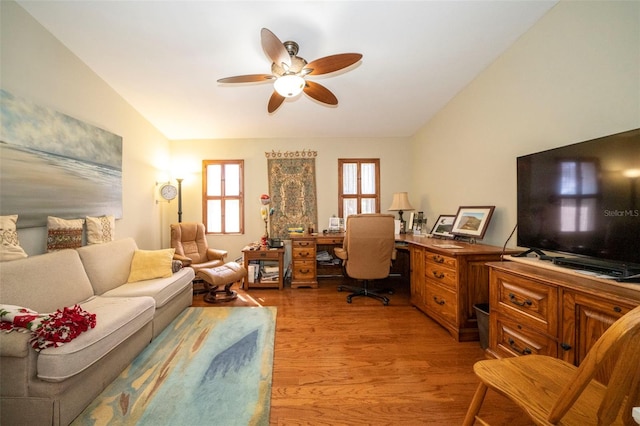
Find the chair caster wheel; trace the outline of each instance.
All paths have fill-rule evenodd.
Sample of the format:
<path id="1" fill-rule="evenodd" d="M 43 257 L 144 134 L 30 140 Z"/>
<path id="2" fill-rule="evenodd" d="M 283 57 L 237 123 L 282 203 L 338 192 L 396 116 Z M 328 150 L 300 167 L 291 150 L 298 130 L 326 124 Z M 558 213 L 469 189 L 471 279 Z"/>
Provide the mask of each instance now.
<path id="1" fill-rule="evenodd" d="M 347 297 L 347 303 L 351 304 L 352 303 L 352 299 L 351 297 Z"/>
<path id="2" fill-rule="evenodd" d="M 342 292 L 343 290 L 343 289 L 340 285 L 337 289 L 338 292 Z"/>
<path id="3" fill-rule="evenodd" d="M 389 299 L 385 298 L 383 300 L 383 305 L 387 306 L 388 304 L 389 306 Z"/>

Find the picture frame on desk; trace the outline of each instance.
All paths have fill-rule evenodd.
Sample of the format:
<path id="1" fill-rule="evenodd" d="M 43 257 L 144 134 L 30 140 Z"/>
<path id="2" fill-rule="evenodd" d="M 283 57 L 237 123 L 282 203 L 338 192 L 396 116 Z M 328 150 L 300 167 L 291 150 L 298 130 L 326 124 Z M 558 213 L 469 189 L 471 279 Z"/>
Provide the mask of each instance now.
<path id="1" fill-rule="evenodd" d="M 484 236 L 493 213 L 495 206 L 460 206 L 455 218 L 451 232 L 455 236 L 457 236 L 482 239 Z"/>
<path id="2" fill-rule="evenodd" d="M 431 231 L 431 236 L 438 238 L 451 239 L 455 236 L 451 233 L 456 215 L 440 215 L 436 221 Z"/>

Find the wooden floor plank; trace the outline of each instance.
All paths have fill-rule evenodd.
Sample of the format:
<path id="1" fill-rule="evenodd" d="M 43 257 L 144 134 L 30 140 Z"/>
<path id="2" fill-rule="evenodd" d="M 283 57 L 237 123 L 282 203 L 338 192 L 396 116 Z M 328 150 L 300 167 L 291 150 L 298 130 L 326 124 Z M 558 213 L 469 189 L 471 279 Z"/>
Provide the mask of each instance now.
<path id="1" fill-rule="evenodd" d="M 398 279 L 387 280 L 396 290 L 388 307 L 371 298 L 354 298 L 352 304 L 346 303 L 346 292 L 337 292 L 337 279 L 320 279 L 319 289 L 264 289 L 244 291 L 238 288 L 239 299 L 219 305 L 228 306 L 278 306 L 276 330 L 270 425 L 452 425 L 461 423 L 478 382 L 472 370 L 473 363 L 485 358 L 478 342 L 456 342 L 448 332 L 410 304 L 408 283 Z M 520 410 L 503 397 L 489 392 L 481 413 L 492 424 L 526 425 L 530 423 Z M 203 302 L 202 295 L 195 295 L 194 306 L 218 306 Z"/>

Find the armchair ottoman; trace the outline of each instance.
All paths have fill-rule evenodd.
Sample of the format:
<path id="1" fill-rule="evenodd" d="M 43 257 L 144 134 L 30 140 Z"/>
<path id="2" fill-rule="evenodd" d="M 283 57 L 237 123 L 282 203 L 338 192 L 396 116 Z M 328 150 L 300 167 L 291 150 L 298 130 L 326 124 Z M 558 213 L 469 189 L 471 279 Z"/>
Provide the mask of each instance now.
<path id="1" fill-rule="evenodd" d="M 232 290 L 231 287 L 234 283 L 242 280 L 247 274 L 247 270 L 241 265 L 235 262 L 228 262 L 226 264 L 212 268 L 202 268 L 197 271 L 196 277 L 202 280 L 207 291 L 204 297 L 204 302 L 211 303 L 226 302 L 237 298 L 237 292 Z M 220 286 L 224 286 L 223 290 L 218 289 Z"/>

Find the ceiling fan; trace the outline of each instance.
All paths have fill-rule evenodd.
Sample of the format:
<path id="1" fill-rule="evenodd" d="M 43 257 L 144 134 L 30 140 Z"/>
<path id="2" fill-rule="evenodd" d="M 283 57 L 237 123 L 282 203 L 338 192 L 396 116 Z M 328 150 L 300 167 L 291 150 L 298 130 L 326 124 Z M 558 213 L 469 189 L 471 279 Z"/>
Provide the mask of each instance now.
<path id="1" fill-rule="evenodd" d="M 263 49 L 272 62 L 271 70 L 272 74 L 255 74 L 235 76 L 219 79 L 217 83 L 249 83 L 274 81 L 274 91 L 268 103 L 268 112 L 273 113 L 283 102 L 288 97 L 294 97 L 303 92 L 317 101 L 330 105 L 337 105 L 338 101 L 335 95 L 325 87 L 316 82 L 304 79 L 305 77 L 331 73 L 345 68 L 356 63 L 362 58 L 362 54 L 356 53 L 347 53 L 328 56 L 309 62 L 297 55 L 299 48 L 298 44 L 293 41 L 281 42 L 269 29 L 261 28 L 261 41 Z"/>

